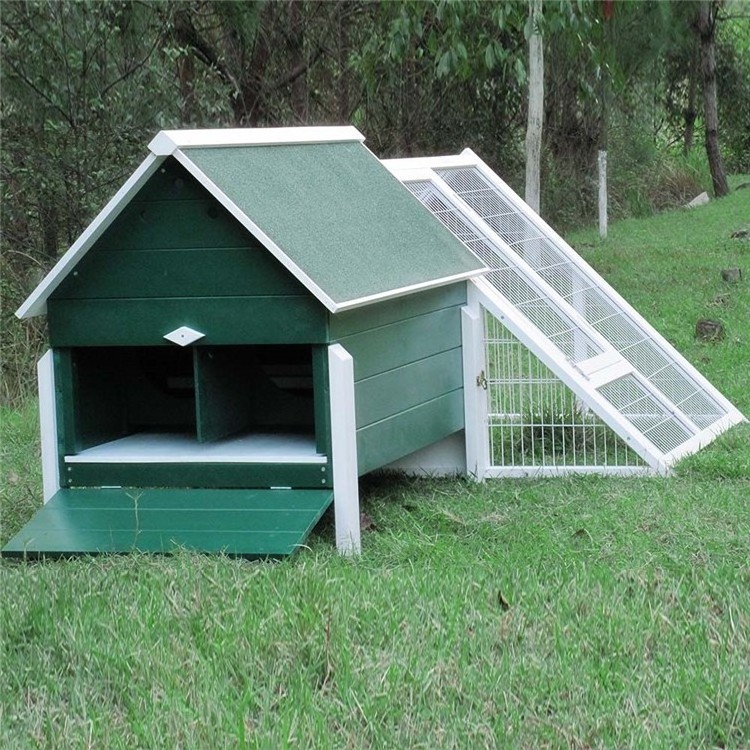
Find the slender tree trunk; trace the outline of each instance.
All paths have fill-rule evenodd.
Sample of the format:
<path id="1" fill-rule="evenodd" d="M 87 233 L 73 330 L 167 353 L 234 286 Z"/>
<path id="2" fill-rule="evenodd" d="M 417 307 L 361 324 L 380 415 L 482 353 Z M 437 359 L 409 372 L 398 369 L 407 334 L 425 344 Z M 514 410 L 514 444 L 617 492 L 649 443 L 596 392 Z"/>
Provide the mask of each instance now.
<path id="1" fill-rule="evenodd" d="M 719 197 L 729 194 L 729 189 L 719 146 L 716 68 L 715 53 L 715 35 L 716 13 L 721 0 L 700 0 L 696 27 L 700 42 L 700 57 L 703 88 L 706 148 L 715 197 Z"/>
<path id="2" fill-rule="evenodd" d="M 697 60 L 694 59 L 694 63 L 690 67 L 689 72 L 687 100 L 685 109 L 683 113 L 684 119 L 684 124 L 683 149 L 685 156 L 689 155 L 692 151 L 694 140 L 694 128 L 697 117 L 696 103 L 697 87 Z"/>
<path id="3" fill-rule="evenodd" d="M 193 123 L 195 119 L 195 97 L 194 80 L 195 76 L 194 59 L 190 53 L 179 59 L 177 63 L 181 98 L 181 118 L 183 124 Z"/>
<path id="4" fill-rule="evenodd" d="M 348 68 L 349 55 L 351 50 L 347 12 L 347 5 L 343 2 L 339 2 L 336 9 L 337 35 L 337 65 L 336 90 L 336 99 L 339 123 L 348 123 L 350 118 L 350 72 Z"/>
<path id="5" fill-rule="evenodd" d="M 526 167 L 525 200 L 537 213 L 540 209 L 540 180 L 541 148 L 544 110 L 544 74 L 543 41 L 540 25 L 542 18 L 542 0 L 529 0 L 529 11 L 531 18 L 532 33 L 529 38 L 529 75 L 528 114 L 526 140 Z"/>

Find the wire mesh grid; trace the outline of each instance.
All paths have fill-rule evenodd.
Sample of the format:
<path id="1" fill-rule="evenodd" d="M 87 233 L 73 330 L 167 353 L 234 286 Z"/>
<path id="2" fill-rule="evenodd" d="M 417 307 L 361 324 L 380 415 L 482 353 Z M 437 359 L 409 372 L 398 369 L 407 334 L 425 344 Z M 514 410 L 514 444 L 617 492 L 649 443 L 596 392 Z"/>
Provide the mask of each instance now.
<path id="1" fill-rule="evenodd" d="M 544 292 L 530 281 L 504 257 L 506 251 L 494 241 L 482 235 L 428 180 L 407 183 L 407 187 L 455 236 L 461 240 L 492 270 L 487 277 L 496 289 L 508 300 L 547 338 L 561 350 L 567 359 L 574 362 L 581 361 L 602 353 L 602 348 L 591 339 L 584 331 L 549 300 Z"/>
<path id="2" fill-rule="evenodd" d="M 533 222 L 520 211 L 474 166 L 436 170 L 440 177 L 509 244 L 514 251 L 521 257 L 596 330 L 637 370 L 656 392 L 662 394 L 693 423 L 694 430 L 670 414 L 671 425 L 660 421 L 659 429 L 651 427 L 650 439 L 666 452 L 681 435 L 685 435 L 682 442 L 719 421 L 727 414 L 727 410 L 708 394 L 662 346 L 652 339 L 648 331 L 601 288 L 597 279 L 571 260 L 571 250 L 560 246 L 550 238 L 543 236 Z"/>
<path id="3" fill-rule="evenodd" d="M 583 405 L 558 377 L 537 358 L 495 317 L 485 311 L 485 353 L 487 368 L 488 425 L 490 445 L 490 462 L 495 467 L 554 468 L 597 467 L 642 467 L 646 464 L 600 419 Z"/>

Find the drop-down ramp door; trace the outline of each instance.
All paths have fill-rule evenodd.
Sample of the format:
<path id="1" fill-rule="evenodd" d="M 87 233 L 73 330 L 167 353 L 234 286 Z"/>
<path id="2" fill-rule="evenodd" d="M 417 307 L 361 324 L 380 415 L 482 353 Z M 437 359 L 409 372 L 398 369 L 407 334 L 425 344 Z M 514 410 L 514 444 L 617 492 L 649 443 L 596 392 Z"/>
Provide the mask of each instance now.
<path id="1" fill-rule="evenodd" d="M 278 557 L 291 554 L 302 545 L 334 498 L 331 490 L 291 489 L 119 489 L 64 489 L 57 492 L 3 549 L 3 555 L 37 557 L 76 554 L 125 553 L 131 552 L 168 553 L 178 549 L 252 557 Z"/>

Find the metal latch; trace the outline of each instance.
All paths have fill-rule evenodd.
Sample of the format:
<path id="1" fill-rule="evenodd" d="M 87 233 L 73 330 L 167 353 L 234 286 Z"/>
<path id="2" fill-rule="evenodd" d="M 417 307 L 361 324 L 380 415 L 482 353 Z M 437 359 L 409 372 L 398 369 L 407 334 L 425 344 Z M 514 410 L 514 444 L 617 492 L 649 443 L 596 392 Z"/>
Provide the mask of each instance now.
<path id="1" fill-rule="evenodd" d="M 481 387 L 485 390 L 487 390 L 488 385 L 484 370 L 483 369 L 476 378 L 476 383 L 477 387 Z"/>

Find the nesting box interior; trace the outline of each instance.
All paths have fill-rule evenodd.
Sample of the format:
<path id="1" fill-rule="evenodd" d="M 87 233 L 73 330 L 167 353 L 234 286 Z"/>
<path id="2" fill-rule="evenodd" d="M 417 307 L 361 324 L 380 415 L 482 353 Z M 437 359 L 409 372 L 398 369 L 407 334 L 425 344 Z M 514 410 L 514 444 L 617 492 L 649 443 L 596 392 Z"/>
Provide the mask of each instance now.
<path id="1" fill-rule="evenodd" d="M 315 399 L 312 347 L 299 345 L 213 346 L 188 348 L 144 347 L 111 347 L 73 348 L 70 353 L 74 375 L 74 451 L 81 459 L 106 458 L 125 460 L 148 455 L 152 458 L 192 460 L 222 454 L 241 462 L 261 455 L 314 455 L 325 453 L 324 434 L 316 442 Z"/>

